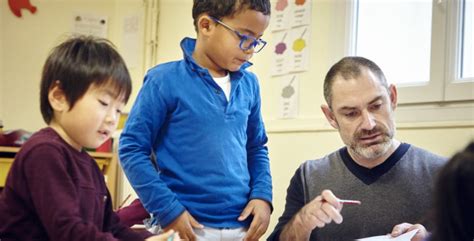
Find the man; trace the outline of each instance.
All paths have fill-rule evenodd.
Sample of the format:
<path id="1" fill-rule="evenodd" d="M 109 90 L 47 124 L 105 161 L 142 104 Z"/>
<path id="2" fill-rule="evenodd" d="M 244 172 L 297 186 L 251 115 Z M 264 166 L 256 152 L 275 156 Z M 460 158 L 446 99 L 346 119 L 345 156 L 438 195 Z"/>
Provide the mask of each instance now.
<path id="1" fill-rule="evenodd" d="M 397 91 L 395 86 L 388 84 L 382 71 L 374 62 L 361 57 L 346 57 L 334 65 L 328 72 L 324 82 L 324 94 L 327 104 L 321 107 L 329 123 L 337 130 L 346 146 L 320 159 L 308 161 L 302 164 L 292 178 L 287 194 L 285 210 L 269 240 L 349 240 L 388 233 L 396 236 L 415 229 L 419 229 L 413 240 L 420 240 L 425 237 L 427 232 L 422 221 L 430 206 L 433 179 L 446 159 L 406 143 L 394 139 L 395 130 L 394 111 L 397 105 Z M 340 199 L 353 199 L 361 201 L 362 205 L 342 205 Z"/>

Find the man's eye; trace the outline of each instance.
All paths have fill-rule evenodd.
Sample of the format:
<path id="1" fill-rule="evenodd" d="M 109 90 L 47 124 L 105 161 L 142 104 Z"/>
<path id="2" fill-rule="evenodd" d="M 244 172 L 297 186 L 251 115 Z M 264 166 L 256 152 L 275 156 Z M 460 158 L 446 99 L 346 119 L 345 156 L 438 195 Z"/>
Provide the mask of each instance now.
<path id="1" fill-rule="evenodd" d="M 381 108 L 382 104 L 375 104 L 371 106 L 371 109 L 374 110 L 379 110 Z"/>
<path id="2" fill-rule="evenodd" d="M 344 116 L 348 118 L 352 118 L 356 116 L 357 114 L 357 112 L 347 112 L 349 113 L 345 113 Z"/>

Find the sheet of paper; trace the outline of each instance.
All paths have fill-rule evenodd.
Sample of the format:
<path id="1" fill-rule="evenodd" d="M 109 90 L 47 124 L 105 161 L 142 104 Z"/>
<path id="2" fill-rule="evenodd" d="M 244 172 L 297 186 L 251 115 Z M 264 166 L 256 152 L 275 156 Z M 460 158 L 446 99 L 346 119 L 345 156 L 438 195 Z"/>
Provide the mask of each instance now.
<path id="1" fill-rule="evenodd" d="M 138 14 L 134 14 L 129 16 L 125 16 L 123 19 L 122 45 L 121 53 L 126 63 L 128 68 L 134 68 L 139 65 L 140 41 L 139 32 L 140 24 L 140 18 Z"/>
<path id="2" fill-rule="evenodd" d="M 401 235 L 397 237 L 391 237 L 388 233 L 388 235 L 377 236 L 360 239 L 356 239 L 359 241 L 410 241 L 413 236 L 415 236 L 415 235 L 418 230 L 419 229 L 416 229 Z"/>
<path id="3" fill-rule="evenodd" d="M 97 15 L 85 13 L 79 13 L 72 16 L 75 16 L 71 19 L 73 20 L 72 32 L 76 34 L 90 35 L 103 38 L 107 38 L 108 24 L 107 16 Z"/>

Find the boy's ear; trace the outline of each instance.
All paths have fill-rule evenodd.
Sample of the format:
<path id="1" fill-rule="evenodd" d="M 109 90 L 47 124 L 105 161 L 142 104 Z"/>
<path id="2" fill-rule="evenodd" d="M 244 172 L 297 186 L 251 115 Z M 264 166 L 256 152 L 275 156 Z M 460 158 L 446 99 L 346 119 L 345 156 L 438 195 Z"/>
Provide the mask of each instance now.
<path id="1" fill-rule="evenodd" d="M 60 88 L 59 84 L 56 84 L 49 90 L 48 95 L 48 99 L 51 106 L 54 111 L 62 112 L 64 111 L 68 111 L 69 109 L 69 104 L 67 100 L 63 90 Z"/>
<path id="2" fill-rule="evenodd" d="M 208 34 L 212 31 L 215 25 L 213 23 L 215 22 L 207 15 L 201 15 L 203 16 L 199 17 L 197 24 L 198 28 L 198 32 L 201 34 L 207 35 Z"/>
<path id="3" fill-rule="evenodd" d="M 321 109 L 323 112 L 326 118 L 330 124 L 330 125 L 336 129 L 339 129 L 339 127 L 336 119 L 335 118 L 334 114 L 328 105 L 321 105 Z"/>

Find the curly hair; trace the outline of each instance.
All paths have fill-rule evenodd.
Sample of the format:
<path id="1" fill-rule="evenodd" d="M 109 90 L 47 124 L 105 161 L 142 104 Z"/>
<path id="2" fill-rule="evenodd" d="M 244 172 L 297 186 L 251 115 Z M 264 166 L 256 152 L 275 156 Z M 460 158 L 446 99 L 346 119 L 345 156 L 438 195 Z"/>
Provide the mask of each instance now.
<path id="1" fill-rule="evenodd" d="M 254 10 L 262 13 L 265 15 L 270 15 L 271 11 L 271 5 L 269 0 L 194 0 L 193 4 L 192 15 L 194 21 L 194 25 L 197 32 L 197 23 L 199 16 L 205 13 L 213 17 L 220 19 L 227 16 L 232 16 L 237 13 L 244 10 Z"/>

